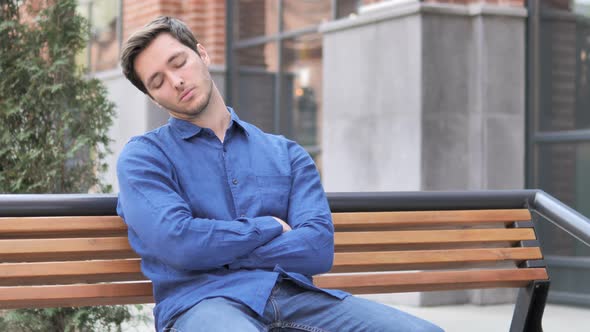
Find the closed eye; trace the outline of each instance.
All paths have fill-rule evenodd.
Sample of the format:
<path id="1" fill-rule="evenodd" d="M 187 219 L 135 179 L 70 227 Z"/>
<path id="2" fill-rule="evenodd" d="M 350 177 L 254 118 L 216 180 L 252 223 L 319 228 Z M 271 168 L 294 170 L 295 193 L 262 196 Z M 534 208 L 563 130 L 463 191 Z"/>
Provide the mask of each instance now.
<path id="1" fill-rule="evenodd" d="M 157 89 L 161 87 L 163 83 L 163 78 L 162 80 L 161 76 L 159 76 L 153 80 L 152 83 L 152 89 Z"/>
<path id="2" fill-rule="evenodd" d="M 186 62 L 186 57 L 180 57 L 174 60 L 173 65 L 175 68 L 179 68 L 183 66 Z"/>

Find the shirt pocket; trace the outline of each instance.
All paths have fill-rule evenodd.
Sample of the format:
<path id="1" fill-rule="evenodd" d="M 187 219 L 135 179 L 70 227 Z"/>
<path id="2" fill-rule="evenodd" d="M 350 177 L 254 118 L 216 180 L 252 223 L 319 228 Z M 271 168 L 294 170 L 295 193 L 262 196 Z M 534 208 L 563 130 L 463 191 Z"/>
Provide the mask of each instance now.
<path id="1" fill-rule="evenodd" d="M 287 221 L 287 215 L 290 191 L 291 191 L 291 176 L 285 175 L 262 176 L 258 175 L 256 177 L 258 189 L 262 208 L 261 215 L 265 215 L 274 216 L 286 221 Z"/>

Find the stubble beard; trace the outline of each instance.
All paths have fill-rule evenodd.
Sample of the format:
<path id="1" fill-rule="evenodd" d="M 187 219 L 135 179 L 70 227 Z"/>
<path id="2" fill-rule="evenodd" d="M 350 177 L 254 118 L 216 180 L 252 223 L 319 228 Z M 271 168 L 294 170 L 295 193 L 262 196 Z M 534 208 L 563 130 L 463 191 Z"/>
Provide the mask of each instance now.
<path id="1" fill-rule="evenodd" d="M 212 85 L 212 81 L 211 79 L 209 86 L 208 93 L 204 96 L 204 100 L 200 103 L 196 105 L 194 109 L 192 109 L 188 110 L 187 114 L 193 116 L 199 116 L 203 114 L 207 109 L 210 103 L 211 98 L 213 89 Z"/>
<path id="2" fill-rule="evenodd" d="M 200 116 L 206 111 L 210 103 L 211 98 L 212 94 L 212 87 L 211 85 L 206 95 L 198 96 L 195 97 L 204 99 L 198 103 L 194 108 L 188 109 L 184 109 L 179 108 L 170 113 L 176 113 L 178 117 L 187 120 L 198 118 Z"/>

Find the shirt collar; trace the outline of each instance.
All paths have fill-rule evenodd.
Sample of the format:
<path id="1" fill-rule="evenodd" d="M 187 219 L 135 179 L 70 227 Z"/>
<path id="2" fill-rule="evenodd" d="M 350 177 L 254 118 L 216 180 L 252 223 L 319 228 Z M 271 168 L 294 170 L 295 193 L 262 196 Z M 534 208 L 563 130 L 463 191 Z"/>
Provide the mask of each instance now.
<path id="1" fill-rule="evenodd" d="M 238 115 L 235 112 L 232 107 L 227 107 L 229 112 L 230 112 L 231 119 L 230 124 L 230 128 L 235 124 L 237 128 L 240 128 L 248 137 L 249 135 L 249 133 L 243 121 L 239 119 Z"/>
<path id="2" fill-rule="evenodd" d="M 184 139 L 189 139 L 201 133 L 203 128 L 199 126 L 185 120 L 179 119 L 174 117 L 170 117 L 168 121 L 171 127 L 177 131 L 180 136 Z M 230 121 L 229 128 L 231 128 L 235 125 L 236 128 L 240 128 L 246 135 L 250 135 L 247 130 L 243 123 L 231 107 L 227 107 L 231 117 Z"/>

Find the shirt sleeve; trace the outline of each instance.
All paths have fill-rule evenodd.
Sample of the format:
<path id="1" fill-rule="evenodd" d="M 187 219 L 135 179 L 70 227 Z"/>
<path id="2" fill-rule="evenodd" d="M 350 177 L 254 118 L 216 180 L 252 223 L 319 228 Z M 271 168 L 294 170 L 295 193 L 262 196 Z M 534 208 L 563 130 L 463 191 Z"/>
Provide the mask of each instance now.
<path id="1" fill-rule="evenodd" d="M 162 151 L 148 142 L 133 140 L 127 144 L 120 156 L 117 166 L 117 172 L 120 189 L 118 211 L 135 235 L 140 244 L 130 243 L 141 257 L 150 256 L 178 269 L 201 270 L 209 270 L 218 268 L 233 262 L 239 257 L 249 254 L 256 248 L 268 242 L 282 233 L 282 226 L 271 217 L 241 218 L 234 220 L 219 220 L 194 218 L 190 207 L 180 194 L 172 165 Z"/>
<path id="2" fill-rule="evenodd" d="M 288 272 L 295 272 L 310 276 L 330 271 L 333 263 L 334 249 L 334 230 L 328 202 L 320 180 L 319 174 L 313 161 L 307 152 L 300 146 L 293 142 L 289 142 L 289 149 L 292 171 L 292 184 L 289 202 L 288 218 L 287 223 L 292 227 L 291 231 L 286 232 L 228 266 L 233 269 L 238 269 L 242 268 L 251 269 L 259 268 L 264 269 L 273 269 L 277 264 Z"/>

